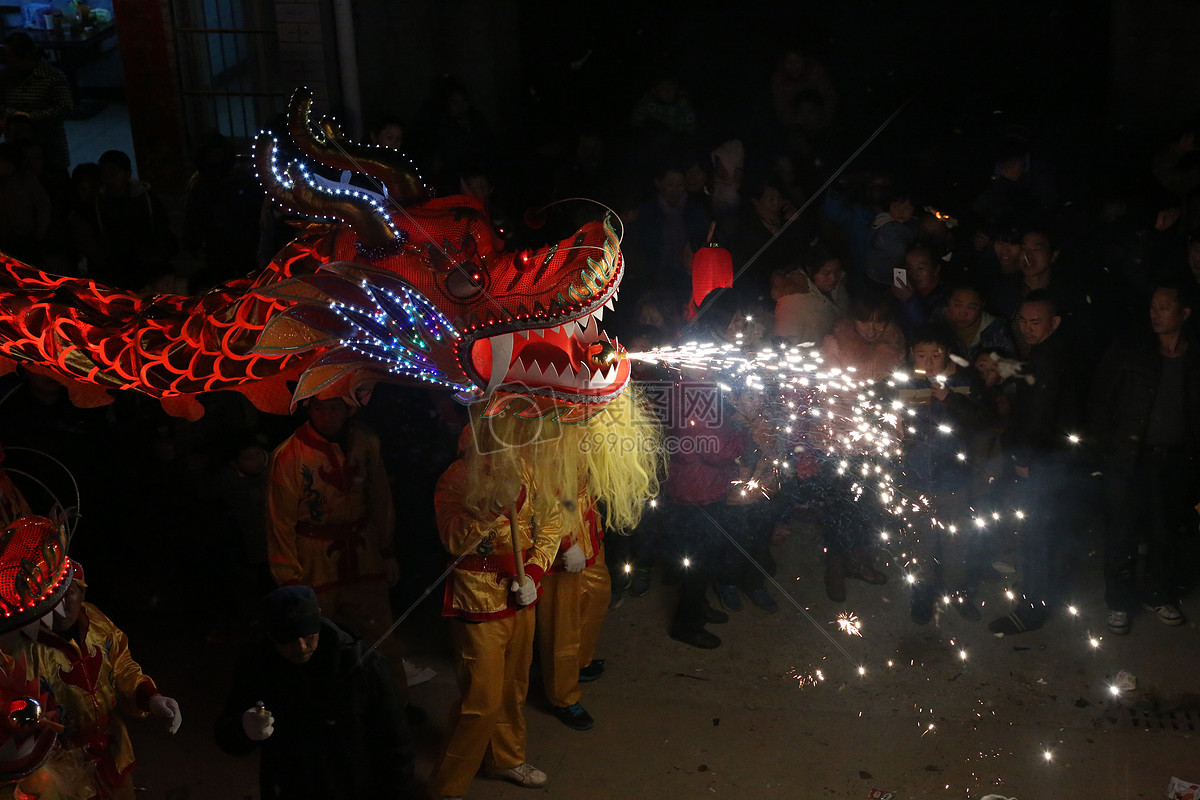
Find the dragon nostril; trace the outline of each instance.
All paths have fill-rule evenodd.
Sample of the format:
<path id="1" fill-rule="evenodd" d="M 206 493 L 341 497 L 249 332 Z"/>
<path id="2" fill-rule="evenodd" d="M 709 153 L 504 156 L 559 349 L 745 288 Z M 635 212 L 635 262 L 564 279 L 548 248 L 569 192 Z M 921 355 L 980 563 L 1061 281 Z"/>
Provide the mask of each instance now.
<path id="1" fill-rule="evenodd" d="M 606 367 L 625 357 L 611 342 L 606 341 L 602 341 L 590 345 L 588 349 L 588 356 L 592 363 L 600 367 Z"/>

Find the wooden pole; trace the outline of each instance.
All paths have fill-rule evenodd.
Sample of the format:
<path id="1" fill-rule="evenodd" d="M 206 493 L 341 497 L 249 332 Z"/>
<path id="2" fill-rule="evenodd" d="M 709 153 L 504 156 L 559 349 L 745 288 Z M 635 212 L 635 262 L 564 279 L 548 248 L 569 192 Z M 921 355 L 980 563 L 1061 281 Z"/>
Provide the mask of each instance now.
<path id="1" fill-rule="evenodd" d="M 510 529 L 516 574 L 518 581 L 518 585 L 523 585 L 525 581 L 525 573 L 523 563 L 523 555 L 521 551 L 517 517 L 517 510 L 515 505 L 509 508 L 508 513 L 510 524 Z"/>

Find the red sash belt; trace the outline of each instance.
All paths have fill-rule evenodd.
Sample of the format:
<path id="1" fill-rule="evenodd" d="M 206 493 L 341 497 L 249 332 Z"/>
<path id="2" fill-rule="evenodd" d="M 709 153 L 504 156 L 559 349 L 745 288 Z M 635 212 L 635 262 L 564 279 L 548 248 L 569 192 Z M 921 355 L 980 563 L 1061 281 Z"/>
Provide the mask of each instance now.
<path id="1" fill-rule="evenodd" d="M 472 554 L 464 556 L 457 563 L 457 568 L 466 571 L 515 575 L 516 571 L 514 557 L 510 552 L 483 556 Z"/>
<path id="2" fill-rule="evenodd" d="M 360 578 L 359 569 L 358 549 L 367 545 L 362 533 L 366 526 L 363 522 L 323 524 L 319 525 L 306 521 L 301 521 L 296 524 L 296 533 L 299 537 L 329 542 L 326 552 L 330 557 L 340 554 L 337 564 L 338 582 L 349 582 Z"/>

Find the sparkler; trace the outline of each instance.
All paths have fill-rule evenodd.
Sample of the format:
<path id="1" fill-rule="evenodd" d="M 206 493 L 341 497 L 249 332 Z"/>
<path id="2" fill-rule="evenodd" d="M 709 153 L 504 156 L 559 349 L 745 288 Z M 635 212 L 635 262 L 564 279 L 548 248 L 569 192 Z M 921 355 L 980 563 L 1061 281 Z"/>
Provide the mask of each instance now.
<path id="1" fill-rule="evenodd" d="M 836 621 L 840 630 L 848 635 L 862 637 L 861 620 L 852 612 L 840 612 Z"/>

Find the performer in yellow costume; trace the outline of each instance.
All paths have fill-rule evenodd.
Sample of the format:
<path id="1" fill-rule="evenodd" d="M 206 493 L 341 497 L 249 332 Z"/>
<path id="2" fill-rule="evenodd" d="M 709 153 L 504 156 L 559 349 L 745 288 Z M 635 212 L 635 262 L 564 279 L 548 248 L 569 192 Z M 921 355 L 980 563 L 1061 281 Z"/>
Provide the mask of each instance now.
<path id="1" fill-rule="evenodd" d="M 527 689 L 535 622 L 530 605 L 537 599 L 537 587 L 558 552 L 563 517 L 557 504 L 541 496 L 531 480 L 533 470 L 524 464 L 495 490 L 492 501 L 472 502 L 472 472 L 491 475 L 492 459 L 468 445 L 466 453 L 440 477 L 434 497 L 440 535 L 448 554 L 461 558 L 447 581 L 443 614 L 452 617 L 451 636 L 456 654 L 456 673 L 461 695 L 451 712 L 445 746 L 430 783 L 435 794 L 461 798 L 484 762 L 492 774 L 532 787 L 545 785 L 547 776 L 525 761 L 525 721 L 523 709 Z M 517 578 L 510 517 L 516 516 L 517 538 L 525 582 Z"/>
<path id="2" fill-rule="evenodd" d="M 407 683 L 400 646 L 393 636 L 384 636 L 392 620 L 387 586 L 398 580 L 399 568 L 393 554 L 394 508 L 377 436 L 351 420 L 352 408 L 339 397 L 320 397 L 309 401 L 309 420 L 275 450 L 272 459 L 268 499 L 269 519 L 268 550 L 271 572 L 279 585 L 307 584 L 316 592 L 323 614 L 370 644 L 382 639 L 379 648 L 391 665 L 402 703 L 407 703 Z"/>
<path id="3" fill-rule="evenodd" d="M 53 630 L 41 630 L 27 651 L 31 669 L 49 689 L 59 707 L 59 721 L 66 727 L 59 740 L 62 747 L 81 751 L 84 758 L 94 766 L 94 799 L 134 800 L 132 776 L 136 763 L 123 717 L 142 718 L 153 715 L 168 719 L 173 734 L 182 722 L 178 702 L 161 694 L 152 679 L 145 674 L 129 652 L 128 638 L 101 610 L 83 600 L 85 584 L 81 567 L 76 561 L 72 581 L 62 601 L 53 614 Z"/>
<path id="4" fill-rule="evenodd" d="M 548 775 L 526 762 L 524 705 L 536 622 L 531 609 L 544 577 L 559 552 L 566 515 L 579 516 L 577 504 L 563 499 L 579 496 L 582 475 L 585 495 L 604 502 L 607 523 L 619 529 L 635 526 L 647 500 L 657 494 L 661 461 L 660 432 L 648 408 L 625 393 L 586 421 L 571 426 L 504 413 L 485 418 L 477 405 L 459 443 L 460 458 L 440 477 L 434 497 L 440 537 L 448 553 L 455 559 L 446 588 L 443 614 L 451 618 L 451 637 L 456 653 L 456 673 L 461 695 L 451 712 L 445 743 L 429 784 L 435 795 L 457 799 L 464 794 L 482 765 L 490 775 L 533 789 L 547 784 Z M 517 576 L 520 562 L 525 580 Z"/>

